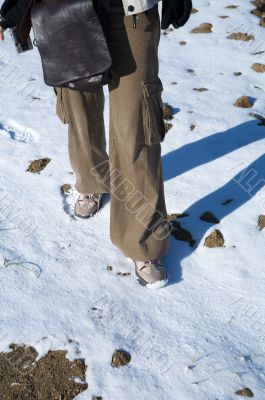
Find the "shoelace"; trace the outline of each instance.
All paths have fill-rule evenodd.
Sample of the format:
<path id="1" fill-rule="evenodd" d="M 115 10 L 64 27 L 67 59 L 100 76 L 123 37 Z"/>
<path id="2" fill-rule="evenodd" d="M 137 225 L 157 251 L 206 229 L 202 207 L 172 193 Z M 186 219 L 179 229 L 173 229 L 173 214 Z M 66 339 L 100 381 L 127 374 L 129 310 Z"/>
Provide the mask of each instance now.
<path id="1" fill-rule="evenodd" d="M 159 261 L 155 259 L 153 260 L 147 260 L 146 259 L 145 264 L 155 264 Z"/>
<path id="2" fill-rule="evenodd" d="M 160 264 L 158 260 L 154 259 L 152 260 L 147 260 L 143 263 L 146 264 L 144 265 L 138 270 L 142 271 L 143 269 L 148 267 L 149 266 L 151 267 L 153 265 L 157 268 L 161 270 L 163 268 Z M 147 263 L 149 265 L 146 265 Z"/>
<path id="3" fill-rule="evenodd" d="M 99 196 L 98 198 L 97 195 L 93 194 L 81 194 L 78 199 L 79 202 L 81 202 L 85 200 L 86 199 L 92 200 L 88 202 L 90 203 L 88 204 L 96 204 L 94 203 L 98 204 L 99 200 Z"/>

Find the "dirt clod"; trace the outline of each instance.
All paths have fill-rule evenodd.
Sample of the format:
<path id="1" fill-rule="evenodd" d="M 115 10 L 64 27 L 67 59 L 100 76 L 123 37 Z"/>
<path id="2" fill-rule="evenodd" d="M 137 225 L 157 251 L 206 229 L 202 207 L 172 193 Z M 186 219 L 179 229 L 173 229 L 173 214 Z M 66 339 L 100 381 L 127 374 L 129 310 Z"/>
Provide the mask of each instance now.
<path id="1" fill-rule="evenodd" d="M 231 40 L 246 41 L 250 41 L 255 39 L 255 37 L 244 32 L 235 32 L 231 34 L 226 37 Z"/>
<path id="2" fill-rule="evenodd" d="M 207 247 L 212 248 L 220 247 L 224 247 L 225 240 L 224 239 L 223 235 L 220 230 L 215 230 L 207 237 L 206 237 L 204 245 Z"/>
<path id="3" fill-rule="evenodd" d="M 258 226 L 260 231 L 262 231 L 265 227 L 265 215 L 260 215 L 258 221 Z"/>
<path id="4" fill-rule="evenodd" d="M 66 195 L 70 195 L 72 190 L 73 189 L 71 184 L 63 184 L 61 187 L 61 189 L 62 193 Z"/>
<path id="5" fill-rule="evenodd" d="M 224 200 L 221 204 L 223 205 L 227 205 L 234 201 L 234 200 L 235 199 L 232 198 Z"/>
<path id="6" fill-rule="evenodd" d="M 231 9 L 236 9 L 240 6 L 236 5 L 229 5 L 224 8 Z"/>
<path id="7" fill-rule="evenodd" d="M 260 73 L 264 73 L 265 71 L 265 64 L 258 63 L 254 63 L 251 67 L 254 71 Z"/>
<path id="8" fill-rule="evenodd" d="M 111 362 L 112 367 L 117 368 L 124 366 L 130 363 L 131 359 L 131 355 L 127 352 L 123 350 L 115 350 L 112 357 L 112 364 Z"/>
<path id="9" fill-rule="evenodd" d="M 175 213 L 171 214 L 168 214 L 167 216 L 167 220 L 170 222 L 175 220 L 179 218 L 184 218 L 190 216 L 186 213 Z"/>
<path id="10" fill-rule="evenodd" d="M 212 26 L 214 26 L 210 23 L 202 23 L 201 25 L 191 30 L 191 33 L 211 33 L 212 31 Z"/>
<path id="11" fill-rule="evenodd" d="M 242 97 L 238 98 L 234 104 L 234 106 L 241 108 L 249 108 L 253 107 L 253 101 L 247 96 L 240 96 Z"/>
<path id="12" fill-rule="evenodd" d="M 193 88 L 194 92 L 195 91 L 201 92 L 208 91 L 208 89 L 203 87 L 199 87 L 201 88 Z"/>
<path id="13" fill-rule="evenodd" d="M 165 120 L 172 120 L 174 118 L 173 113 L 172 107 L 169 105 L 165 103 L 163 105 L 163 116 Z"/>
<path id="14" fill-rule="evenodd" d="M 236 395 L 244 397 L 254 397 L 254 395 L 252 391 L 250 391 L 252 390 L 248 388 L 244 388 L 242 389 L 241 389 L 235 392 Z"/>
<path id="15" fill-rule="evenodd" d="M 214 214 L 210 212 L 204 212 L 200 217 L 200 219 L 206 222 L 217 224 L 221 222 L 216 218 Z"/>
<path id="16" fill-rule="evenodd" d="M 176 221 L 172 221 L 171 223 L 172 229 L 171 233 L 172 235 L 175 239 L 180 241 L 184 241 L 188 242 L 191 247 L 195 245 L 196 241 L 197 240 L 194 240 L 190 232 L 187 230 L 183 228 L 182 228 L 180 223 Z"/>
<path id="17" fill-rule="evenodd" d="M 174 124 L 170 123 L 165 122 L 165 131 L 166 133 L 174 126 L 172 125 Z"/>
<path id="18" fill-rule="evenodd" d="M 30 162 L 30 164 L 27 170 L 28 171 L 34 173 L 39 173 L 48 165 L 51 160 L 50 158 L 43 158 L 41 159 L 35 160 Z"/>

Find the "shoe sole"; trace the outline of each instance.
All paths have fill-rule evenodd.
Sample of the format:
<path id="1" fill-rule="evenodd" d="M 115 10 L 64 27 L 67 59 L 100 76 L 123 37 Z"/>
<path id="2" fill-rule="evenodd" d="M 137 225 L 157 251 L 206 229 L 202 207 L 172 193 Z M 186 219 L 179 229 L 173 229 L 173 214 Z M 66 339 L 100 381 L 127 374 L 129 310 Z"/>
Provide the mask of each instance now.
<path id="1" fill-rule="evenodd" d="M 74 212 L 74 213 L 76 217 L 84 219 L 88 219 L 95 216 L 102 208 L 102 199 L 99 204 L 98 208 L 94 214 L 91 214 L 87 216 L 81 215 L 77 213 L 76 212 L 76 206 Z"/>
<path id="2" fill-rule="evenodd" d="M 166 286 L 168 282 L 168 277 L 164 280 L 158 281 L 153 283 L 149 283 L 144 280 L 139 274 L 137 270 L 137 267 L 135 262 L 135 272 L 136 278 L 139 284 L 142 286 L 152 290 L 161 288 Z"/>

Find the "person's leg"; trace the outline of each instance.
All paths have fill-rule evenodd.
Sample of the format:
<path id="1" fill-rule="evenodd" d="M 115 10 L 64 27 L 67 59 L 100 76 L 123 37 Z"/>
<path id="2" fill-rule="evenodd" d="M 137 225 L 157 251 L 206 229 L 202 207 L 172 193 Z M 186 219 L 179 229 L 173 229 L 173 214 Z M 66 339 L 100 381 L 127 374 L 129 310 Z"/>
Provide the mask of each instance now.
<path id="1" fill-rule="evenodd" d="M 163 87 L 158 75 L 158 48 L 160 37 L 160 22 L 157 5 L 154 8 L 138 15 L 136 28 L 133 28 L 132 18 L 123 16 L 118 13 L 110 15 L 109 20 L 108 43 L 113 62 L 112 66 L 113 80 L 110 86 L 110 146 L 111 196 L 111 240 L 125 255 L 135 260 L 143 261 L 159 258 L 167 252 L 169 239 L 169 227 L 165 222 L 167 216 L 164 195 L 163 180 L 161 164 L 161 150 L 160 143 L 163 139 L 165 134 L 161 95 Z"/>
<path id="2" fill-rule="evenodd" d="M 97 166 L 103 163 L 105 164 L 105 171 L 108 164 L 108 155 L 106 151 L 104 120 L 103 109 L 104 111 L 104 95 L 103 88 L 99 87 L 88 92 L 81 92 L 69 89 L 57 89 L 57 112 L 64 123 L 68 123 L 68 143 L 70 162 L 76 177 L 76 188 L 81 194 L 104 193 L 109 192 L 109 183 L 108 179 L 102 179 L 103 173 Z"/>

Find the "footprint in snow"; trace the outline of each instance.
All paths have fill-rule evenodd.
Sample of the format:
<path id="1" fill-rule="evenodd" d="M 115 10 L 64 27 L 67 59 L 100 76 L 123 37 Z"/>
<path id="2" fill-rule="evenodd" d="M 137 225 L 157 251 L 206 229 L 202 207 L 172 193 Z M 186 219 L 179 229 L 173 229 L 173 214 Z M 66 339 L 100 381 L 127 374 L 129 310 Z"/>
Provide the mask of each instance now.
<path id="1" fill-rule="evenodd" d="M 25 143 L 33 142 L 34 143 L 39 141 L 39 136 L 36 132 L 31 129 L 27 127 L 20 126 L 20 125 L 12 121 L 10 123 L 4 124 L 0 122 L 0 134 L 4 135 L 12 139 L 13 140 Z"/>

